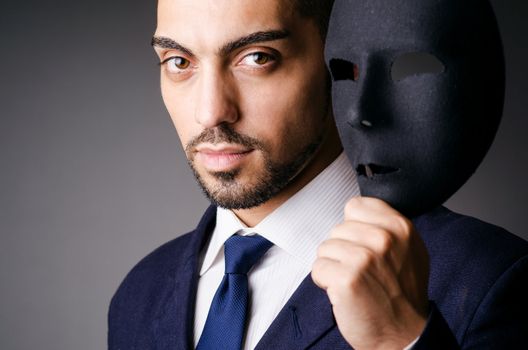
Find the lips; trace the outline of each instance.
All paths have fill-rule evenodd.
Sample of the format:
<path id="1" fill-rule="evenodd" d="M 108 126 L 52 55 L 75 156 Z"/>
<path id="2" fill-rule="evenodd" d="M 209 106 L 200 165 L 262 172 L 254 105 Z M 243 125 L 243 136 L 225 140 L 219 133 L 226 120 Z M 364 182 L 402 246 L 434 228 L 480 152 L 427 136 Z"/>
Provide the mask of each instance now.
<path id="1" fill-rule="evenodd" d="M 364 176 L 368 178 L 368 179 L 372 179 L 378 175 L 384 175 L 393 173 L 398 171 L 399 169 L 394 167 L 386 166 L 375 164 L 370 163 L 368 164 L 359 164 L 356 169 L 357 174 L 360 176 Z"/>
<path id="2" fill-rule="evenodd" d="M 205 166 L 206 169 L 210 171 L 217 172 L 228 171 L 233 169 L 240 165 L 243 161 L 253 150 L 244 146 L 229 144 L 202 144 L 196 147 L 196 159 Z"/>

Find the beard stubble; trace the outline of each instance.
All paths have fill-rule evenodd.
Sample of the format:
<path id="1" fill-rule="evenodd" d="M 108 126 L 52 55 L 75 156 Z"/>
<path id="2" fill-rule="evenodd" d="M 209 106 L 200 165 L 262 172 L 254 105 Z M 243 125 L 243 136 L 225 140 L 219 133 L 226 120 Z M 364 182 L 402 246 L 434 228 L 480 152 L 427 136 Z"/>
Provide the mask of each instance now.
<path id="1" fill-rule="evenodd" d="M 247 209 L 259 206 L 269 200 L 287 186 L 304 167 L 316 152 L 323 140 L 323 132 L 313 141 L 304 146 L 298 153 L 291 158 L 292 160 L 282 163 L 273 160 L 265 144 L 258 140 L 249 136 L 238 133 L 224 123 L 214 128 L 207 129 L 188 143 L 185 148 L 189 164 L 202 191 L 212 204 L 228 209 Z M 194 161 L 195 147 L 202 143 L 208 143 L 215 144 L 222 143 L 237 144 L 249 149 L 260 151 L 263 156 L 264 165 L 261 171 L 253 177 L 254 181 L 250 184 L 242 183 L 239 178 L 240 169 L 223 172 L 209 172 L 209 174 L 216 179 L 218 183 L 207 183 L 196 168 Z"/>

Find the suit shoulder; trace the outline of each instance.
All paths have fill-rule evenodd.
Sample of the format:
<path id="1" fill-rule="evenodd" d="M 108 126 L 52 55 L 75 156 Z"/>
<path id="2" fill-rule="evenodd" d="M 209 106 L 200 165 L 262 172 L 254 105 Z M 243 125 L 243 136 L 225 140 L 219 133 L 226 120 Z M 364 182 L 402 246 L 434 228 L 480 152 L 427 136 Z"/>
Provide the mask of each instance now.
<path id="1" fill-rule="evenodd" d="M 189 266 L 189 262 L 196 260 L 191 258 L 193 249 L 193 242 L 197 233 L 193 231 L 168 242 L 154 250 L 134 266 L 121 283 L 111 300 L 108 312 L 108 349 L 149 348 L 151 328 L 155 319 L 163 314 L 163 308 L 170 300 L 177 280 L 190 280 L 194 270 Z"/>
<path id="2" fill-rule="evenodd" d="M 429 296 L 437 305 L 459 341 L 462 342 L 477 310 L 488 297 L 497 302 L 498 287 L 506 293 L 510 293 L 515 286 L 521 274 L 511 272 L 520 271 L 527 271 L 528 242 L 502 228 L 475 218 L 455 213 L 445 208 L 439 208 L 414 220 L 415 227 L 422 237 L 427 247 L 430 257 L 430 267 Z"/>
<path id="3" fill-rule="evenodd" d="M 489 260 L 495 263 L 510 265 L 515 261 L 528 254 L 528 242 L 500 227 L 472 217 L 453 212 L 443 207 L 441 207 L 414 220 L 415 226 L 422 236 L 431 254 L 443 255 L 447 254 L 452 258 L 457 256 L 478 258 L 478 260 Z"/>
<path id="4" fill-rule="evenodd" d="M 136 274 L 141 274 L 145 271 L 151 273 L 156 271 L 160 272 L 169 269 L 173 264 L 175 260 L 179 260 L 184 255 L 189 255 L 195 232 L 194 230 L 193 230 L 163 244 L 151 252 L 138 262 L 130 271 L 125 279 Z"/>
<path id="5" fill-rule="evenodd" d="M 119 299 L 126 299 L 130 296 L 137 297 L 141 290 L 145 291 L 151 288 L 155 288 L 158 284 L 163 282 L 163 276 L 167 275 L 183 261 L 185 256 L 189 256 L 189 249 L 195 232 L 191 231 L 164 244 L 154 250 L 142 259 L 130 270 L 121 283 L 111 301 L 111 309 L 113 304 L 117 303 Z"/>
<path id="6" fill-rule="evenodd" d="M 475 218 L 455 213 L 445 208 L 441 207 L 414 220 L 415 226 L 426 244 L 430 257 L 430 286 L 432 294 L 439 299 L 447 297 L 452 293 L 461 293 L 472 289 L 472 296 L 476 299 L 483 296 L 496 280 L 512 266 L 528 255 L 528 242 L 502 228 Z"/>
<path id="7" fill-rule="evenodd" d="M 108 349 L 151 349 L 160 333 L 159 320 L 164 317 L 183 317 L 186 313 L 187 308 L 192 304 L 189 293 L 196 286 L 200 252 L 215 224 L 215 207 L 210 207 L 203 216 L 196 229 L 162 245 L 149 254 L 133 267 L 122 282 L 111 300 L 108 315 Z M 174 327 L 174 320 L 169 323 Z"/>
<path id="8" fill-rule="evenodd" d="M 156 278 L 160 278 L 168 273 L 177 273 L 186 262 L 194 255 L 198 254 L 205 237 L 214 227 L 215 217 L 215 208 L 211 207 L 205 212 L 196 229 L 182 235 L 170 241 L 165 243 L 151 252 L 137 263 L 126 276 L 118 290 L 126 286 L 138 284 L 144 285 L 145 283 L 154 282 Z"/>

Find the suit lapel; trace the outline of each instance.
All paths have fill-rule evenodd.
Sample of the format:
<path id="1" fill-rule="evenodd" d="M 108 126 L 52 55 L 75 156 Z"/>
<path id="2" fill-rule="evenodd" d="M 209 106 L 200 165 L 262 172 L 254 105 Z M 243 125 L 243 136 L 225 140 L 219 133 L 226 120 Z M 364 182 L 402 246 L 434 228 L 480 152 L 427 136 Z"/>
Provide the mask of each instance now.
<path id="1" fill-rule="evenodd" d="M 331 305 L 325 292 L 315 285 L 309 274 L 304 280 L 278 315 L 255 348 L 256 350 L 275 349 L 305 349 L 308 347 L 335 326 L 335 320 L 333 316 Z"/>
<path id="2" fill-rule="evenodd" d="M 168 289 L 159 304 L 163 306 L 158 312 L 154 327 L 155 344 L 157 344 L 157 349 L 193 349 L 193 338 L 194 318 L 195 300 L 199 273 L 200 253 L 207 242 L 215 223 L 216 213 L 216 207 L 210 206 L 203 216 L 197 228 L 190 236 L 189 242 L 182 250 L 180 255 L 174 257 L 173 267 L 166 276 Z"/>

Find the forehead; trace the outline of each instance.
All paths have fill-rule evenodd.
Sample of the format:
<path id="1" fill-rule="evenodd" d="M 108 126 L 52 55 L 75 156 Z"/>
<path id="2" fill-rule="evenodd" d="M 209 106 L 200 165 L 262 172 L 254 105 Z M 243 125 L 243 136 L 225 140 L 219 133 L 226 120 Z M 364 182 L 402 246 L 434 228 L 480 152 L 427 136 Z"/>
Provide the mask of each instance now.
<path id="1" fill-rule="evenodd" d="M 207 49 L 220 44 L 258 31 L 290 28 L 296 18 L 296 13 L 291 5 L 295 0 L 158 0 L 158 19 L 156 35 L 177 39 L 181 44 Z"/>

